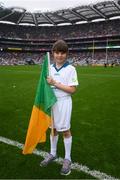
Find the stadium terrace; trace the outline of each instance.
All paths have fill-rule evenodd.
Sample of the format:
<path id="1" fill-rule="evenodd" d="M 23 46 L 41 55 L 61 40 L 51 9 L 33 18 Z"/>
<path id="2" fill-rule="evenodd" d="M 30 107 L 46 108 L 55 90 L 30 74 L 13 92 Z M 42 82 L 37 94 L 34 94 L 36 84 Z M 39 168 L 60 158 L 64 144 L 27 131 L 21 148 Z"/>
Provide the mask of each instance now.
<path id="1" fill-rule="evenodd" d="M 64 39 L 67 43 L 69 47 L 69 61 L 77 65 L 106 65 L 104 64 L 113 65 L 120 65 L 120 34 L 119 30 L 120 24 L 120 19 L 114 19 L 120 16 L 120 1 L 105 1 L 93 5 L 81 6 L 74 8 L 61 10 L 53 12 L 37 13 L 30 13 L 25 10 L 27 9 L 15 8 L 6 8 L 1 5 L 0 8 L 0 64 L 3 65 L 31 64 L 42 64 L 42 59 L 44 54 L 51 49 L 53 43 L 58 39 Z"/>

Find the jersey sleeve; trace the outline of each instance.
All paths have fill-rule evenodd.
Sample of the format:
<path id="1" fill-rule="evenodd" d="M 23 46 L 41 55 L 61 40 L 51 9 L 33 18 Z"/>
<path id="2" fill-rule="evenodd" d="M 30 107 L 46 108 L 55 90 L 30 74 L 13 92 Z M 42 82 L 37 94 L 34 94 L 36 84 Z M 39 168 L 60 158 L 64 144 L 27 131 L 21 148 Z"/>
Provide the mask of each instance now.
<path id="1" fill-rule="evenodd" d="M 69 75 L 68 80 L 68 86 L 77 86 L 79 84 L 78 81 L 76 69 L 73 67 Z"/>

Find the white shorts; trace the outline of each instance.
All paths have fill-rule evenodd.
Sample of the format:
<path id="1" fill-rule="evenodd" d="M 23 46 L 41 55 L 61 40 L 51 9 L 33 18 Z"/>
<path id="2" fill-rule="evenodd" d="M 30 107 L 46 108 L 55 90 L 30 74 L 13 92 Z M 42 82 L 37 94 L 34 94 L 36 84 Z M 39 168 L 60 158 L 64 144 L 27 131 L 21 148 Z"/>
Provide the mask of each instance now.
<path id="1" fill-rule="evenodd" d="M 53 114 L 53 118 L 54 126 L 53 126 L 57 131 L 62 132 L 70 129 L 71 114 L 72 108 L 72 101 L 71 96 L 67 96 L 63 97 L 57 98 L 57 102 L 55 104 L 52 109 Z"/>

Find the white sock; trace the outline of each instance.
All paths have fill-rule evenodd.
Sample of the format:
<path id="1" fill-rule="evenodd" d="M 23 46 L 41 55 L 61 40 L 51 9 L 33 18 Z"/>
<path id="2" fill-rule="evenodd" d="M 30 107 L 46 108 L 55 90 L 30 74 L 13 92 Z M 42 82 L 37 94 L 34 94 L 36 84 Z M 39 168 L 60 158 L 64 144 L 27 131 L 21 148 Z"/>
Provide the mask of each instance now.
<path id="1" fill-rule="evenodd" d="M 65 154 L 65 159 L 67 159 L 71 161 L 71 152 L 72 140 L 72 136 L 68 138 L 64 138 Z"/>
<path id="2" fill-rule="evenodd" d="M 50 135 L 50 139 L 51 149 L 50 154 L 53 154 L 51 155 L 56 156 L 57 146 L 58 139 L 58 135 L 53 137 Z"/>

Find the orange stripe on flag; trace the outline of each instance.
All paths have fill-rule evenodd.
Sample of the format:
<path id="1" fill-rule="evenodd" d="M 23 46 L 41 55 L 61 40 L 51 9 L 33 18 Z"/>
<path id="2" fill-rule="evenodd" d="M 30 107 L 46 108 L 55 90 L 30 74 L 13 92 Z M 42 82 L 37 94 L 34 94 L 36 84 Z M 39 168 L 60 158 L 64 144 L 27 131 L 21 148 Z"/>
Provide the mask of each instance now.
<path id="1" fill-rule="evenodd" d="M 29 125 L 26 138 L 25 145 L 23 150 L 23 154 L 31 154 L 36 146 L 39 142 L 45 142 L 46 140 L 46 132 L 51 123 L 51 119 L 50 116 L 49 116 L 41 110 L 35 106 L 33 106 L 32 112 Z"/>

